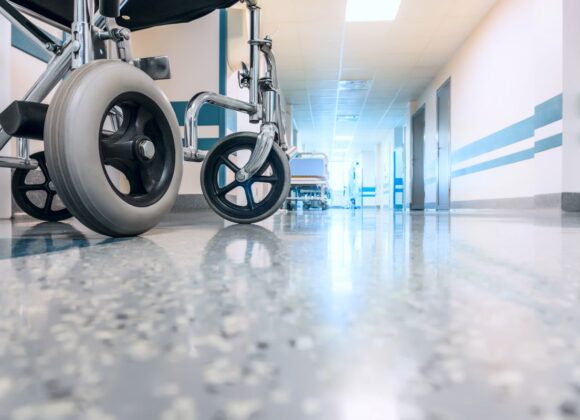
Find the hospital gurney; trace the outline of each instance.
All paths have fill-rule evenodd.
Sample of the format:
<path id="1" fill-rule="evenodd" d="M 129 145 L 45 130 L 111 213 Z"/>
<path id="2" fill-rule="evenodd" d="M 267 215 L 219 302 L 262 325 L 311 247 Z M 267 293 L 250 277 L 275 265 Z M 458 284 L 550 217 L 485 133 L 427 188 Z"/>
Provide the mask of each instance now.
<path id="1" fill-rule="evenodd" d="M 302 202 L 305 209 L 316 208 L 325 210 L 329 207 L 330 192 L 328 186 L 328 159 L 326 155 L 321 153 L 303 153 L 297 155 L 290 161 L 291 183 L 290 195 L 287 201 L 287 209 L 292 210 L 296 209 L 299 202 Z"/>
<path id="2" fill-rule="evenodd" d="M 185 140 L 170 102 L 154 81 L 171 78 L 170 65 L 167 57 L 133 57 L 131 45 L 132 31 L 164 25 L 188 22 L 206 15 L 219 8 L 228 8 L 239 0 L 0 0 L 0 13 L 34 45 L 46 50 L 51 57 L 46 70 L 23 98 L 0 112 L 0 151 L 13 137 L 18 143 L 18 157 L 0 156 L 0 167 L 14 168 L 12 188 L 14 198 L 24 211 L 36 218 L 51 221 L 63 220 L 73 215 L 88 227 L 100 233 L 114 237 L 139 235 L 154 227 L 173 208 L 181 182 L 184 161 L 201 163 L 201 186 L 209 206 L 222 217 L 236 223 L 256 223 L 277 212 L 288 196 L 290 176 L 275 58 L 272 50 L 273 40 L 260 34 L 260 8 L 257 0 L 243 0 L 250 14 L 250 65 L 243 64 L 239 76 L 239 86 L 249 90 L 249 102 L 203 91 L 193 96 L 185 111 Z M 222 139 L 208 152 L 199 149 L 197 131 L 200 110 L 206 103 L 248 114 L 251 123 L 261 125 L 258 133 L 235 133 Z M 27 16 L 32 16 L 71 33 L 64 40 L 52 37 L 33 23 Z M 29 155 L 29 139 L 44 141 L 44 152 Z M 254 196 L 254 184 L 270 185 L 269 193 L 259 200 Z M 245 192 L 245 205 L 230 200 L 232 190 Z M 28 194 L 41 191 L 45 199 L 41 206 L 31 202 Z M 28 173 L 41 171 L 39 183 L 26 182 Z M 244 165 L 237 165 L 238 152 L 249 152 L 249 158 Z M 57 195 L 66 207 L 66 211 L 53 209 Z M 55 93 L 49 105 L 42 103 L 55 88 Z"/>

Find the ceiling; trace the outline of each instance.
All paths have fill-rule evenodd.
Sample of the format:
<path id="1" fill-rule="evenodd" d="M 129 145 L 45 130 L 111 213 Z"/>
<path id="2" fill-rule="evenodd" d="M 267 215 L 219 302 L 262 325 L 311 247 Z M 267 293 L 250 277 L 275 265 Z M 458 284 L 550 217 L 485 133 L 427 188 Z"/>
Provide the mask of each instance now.
<path id="1" fill-rule="evenodd" d="M 281 83 L 287 102 L 293 106 L 293 116 L 299 131 L 299 139 L 308 151 L 322 151 L 339 160 L 345 146 L 332 145 L 336 136 L 354 136 L 349 151 L 374 150 L 374 145 L 384 139 L 387 131 L 406 121 L 409 101 L 416 100 L 444 65 L 483 19 L 497 0 L 403 0 L 397 19 L 391 22 L 345 23 L 346 0 L 262 0 L 262 34 L 273 36 Z M 338 81 L 359 80 L 367 82 L 351 86 Z"/>

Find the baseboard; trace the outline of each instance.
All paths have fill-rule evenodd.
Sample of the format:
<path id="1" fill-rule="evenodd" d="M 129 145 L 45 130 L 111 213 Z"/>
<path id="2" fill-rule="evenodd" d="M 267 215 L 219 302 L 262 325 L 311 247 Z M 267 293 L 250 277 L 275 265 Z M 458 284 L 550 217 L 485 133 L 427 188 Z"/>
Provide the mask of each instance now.
<path id="1" fill-rule="evenodd" d="M 481 200 L 459 201 L 454 201 L 450 204 L 452 209 L 534 209 L 536 206 L 534 197 L 524 197 L 520 198 L 492 199 Z"/>
<path id="2" fill-rule="evenodd" d="M 562 203 L 561 207 L 563 211 L 568 212 L 580 212 L 580 193 L 562 193 Z"/>
<path id="3" fill-rule="evenodd" d="M 563 209 L 563 194 L 559 193 L 555 193 L 553 194 L 546 194 L 538 195 L 534 197 L 535 204 L 535 208 L 542 209 Z"/>
<path id="4" fill-rule="evenodd" d="M 452 202 L 452 209 L 519 209 L 560 209 L 569 212 L 580 212 L 580 193 L 555 193 L 553 194 L 543 194 L 532 197 L 511 198 L 503 199 L 472 200 L 470 201 L 456 201 Z"/>

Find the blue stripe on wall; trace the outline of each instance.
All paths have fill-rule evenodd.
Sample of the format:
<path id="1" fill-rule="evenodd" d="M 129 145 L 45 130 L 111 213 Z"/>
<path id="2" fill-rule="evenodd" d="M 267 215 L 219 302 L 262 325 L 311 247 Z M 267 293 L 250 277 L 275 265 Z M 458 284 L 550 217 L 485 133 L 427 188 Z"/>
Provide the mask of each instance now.
<path id="1" fill-rule="evenodd" d="M 453 171 L 452 173 L 452 177 L 455 178 L 471 174 L 496 168 L 503 166 L 512 164 L 526 160 L 533 159 L 535 153 L 535 149 L 528 149 L 523 151 L 515 153 L 502 157 L 485 162 L 465 168 Z"/>
<path id="2" fill-rule="evenodd" d="M 201 138 L 203 139 L 199 139 L 199 143 L 198 143 L 200 150 L 209 150 L 220 140 L 217 138 Z"/>
<path id="3" fill-rule="evenodd" d="M 562 146 L 563 138 L 562 134 L 558 134 L 536 142 L 534 148 L 528 149 L 515 153 L 499 158 L 458 170 L 452 172 L 452 177 L 455 178 L 504 166 L 509 165 L 534 158 L 535 155 L 549 150 L 557 148 Z"/>
<path id="4" fill-rule="evenodd" d="M 17 28 L 13 26 L 11 33 L 11 42 L 13 47 L 42 61 L 46 63 L 50 60 L 51 56 L 49 52 L 32 42 Z"/>
<path id="5" fill-rule="evenodd" d="M 561 94 L 535 107 L 535 115 L 464 147 L 453 153 L 453 165 L 467 160 L 531 138 L 535 135 L 535 130 L 559 121 L 563 118 L 563 95 Z M 561 133 L 548 138 L 537 141 L 532 149 L 529 149 L 468 167 L 453 171 L 452 177 L 457 177 L 488 170 L 533 158 L 535 154 L 541 153 L 562 146 L 563 138 Z"/>
<path id="6" fill-rule="evenodd" d="M 364 198 L 375 198 L 376 196 L 376 187 L 362 187 L 361 190 L 361 196 Z"/>
<path id="7" fill-rule="evenodd" d="M 534 117 L 531 117 L 508 127 L 500 131 L 461 148 L 454 152 L 452 159 L 454 165 L 478 156 L 516 143 L 534 137 Z"/>
<path id="8" fill-rule="evenodd" d="M 517 123 L 457 150 L 453 154 L 453 164 L 457 164 L 480 155 L 508 146 L 533 137 L 535 133 L 535 130 L 546 126 L 562 119 L 563 115 L 563 94 L 550 99 L 536 107 L 534 116 Z"/>
<path id="9" fill-rule="evenodd" d="M 535 113 L 534 120 L 536 129 L 543 127 L 560 120 L 563 118 L 563 95 L 559 95 L 539 105 L 535 109 Z"/>
<path id="10" fill-rule="evenodd" d="M 558 134 L 536 142 L 534 149 L 536 154 L 552 149 L 557 148 L 562 146 L 563 142 L 563 134 Z"/>

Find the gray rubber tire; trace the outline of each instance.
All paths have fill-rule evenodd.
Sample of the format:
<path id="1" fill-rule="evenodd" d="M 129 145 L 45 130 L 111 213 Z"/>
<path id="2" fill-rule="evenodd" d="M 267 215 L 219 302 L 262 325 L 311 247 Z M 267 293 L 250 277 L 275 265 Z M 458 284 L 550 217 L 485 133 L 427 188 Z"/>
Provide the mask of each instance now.
<path id="1" fill-rule="evenodd" d="M 137 236 L 153 228 L 172 208 L 176 200 L 182 177 L 183 163 L 183 153 L 180 130 L 175 114 L 166 96 L 144 72 L 122 61 L 103 60 L 91 63 L 73 72 L 58 90 L 49 108 L 45 126 L 45 149 L 48 167 L 63 202 L 73 215 L 89 228 L 104 235 L 115 237 Z M 99 138 L 103 117 L 112 101 L 120 95 L 134 92 L 139 93 L 154 101 L 164 113 L 173 133 L 175 148 L 175 165 L 172 179 L 166 192 L 157 202 L 145 207 L 136 207 L 122 199 L 110 184 L 100 159 Z"/>

